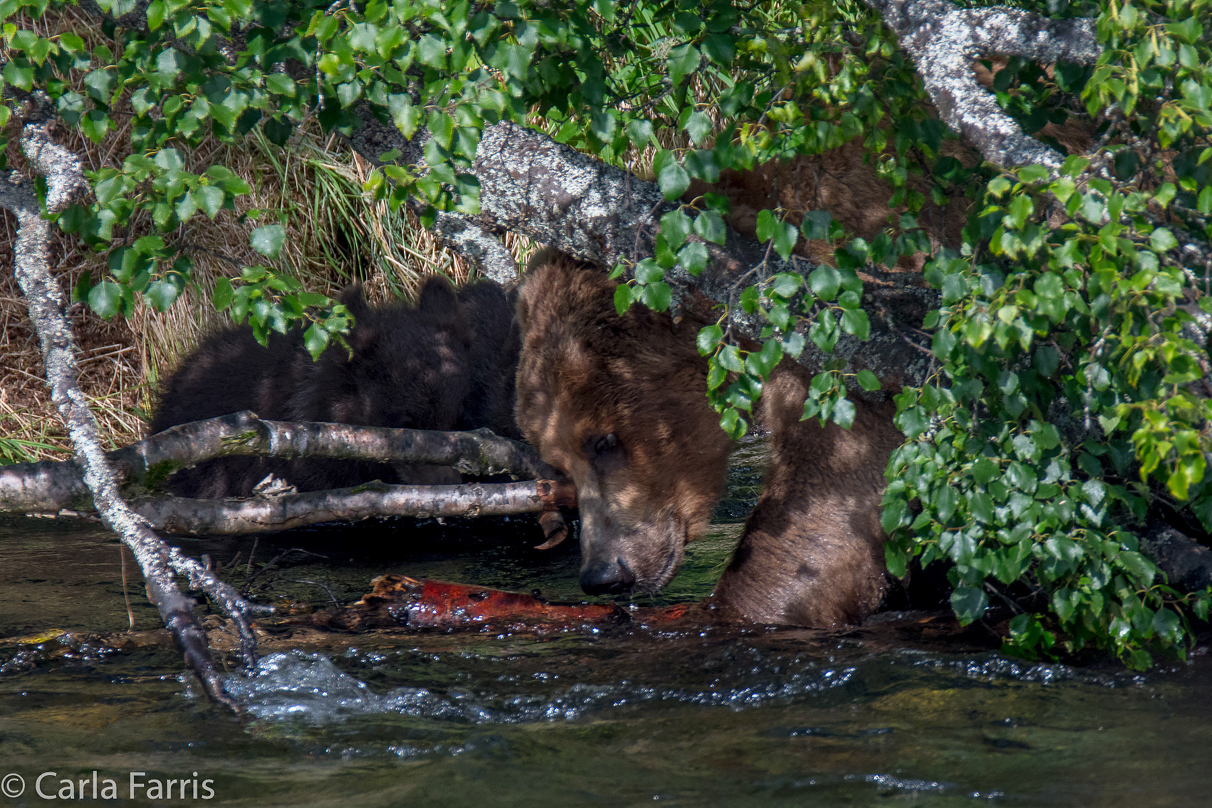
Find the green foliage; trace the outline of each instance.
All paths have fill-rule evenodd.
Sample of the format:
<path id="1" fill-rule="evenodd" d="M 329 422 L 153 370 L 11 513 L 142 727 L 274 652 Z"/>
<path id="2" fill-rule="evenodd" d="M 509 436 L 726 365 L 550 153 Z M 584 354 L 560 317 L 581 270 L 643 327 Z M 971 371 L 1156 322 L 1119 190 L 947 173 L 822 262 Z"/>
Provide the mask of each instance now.
<path id="1" fill-rule="evenodd" d="M 966 231 L 963 255 L 943 252 L 927 265 L 926 277 L 942 294 L 942 307 L 928 318 L 940 371 L 935 384 L 901 393 L 897 419 L 910 441 L 892 457 L 883 523 L 895 538 L 887 550 L 890 567 L 903 571 L 909 558 L 950 561 L 956 611 L 966 623 L 983 615 L 990 594 L 1021 609 L 1010 625 L 1010 646 L 1026 654 L 1048 653 L 1057 644 L 1074 651 L 1089 645 L 1110 649 L 1134 667 L 1147 667 L 1154 652 L 1180 653 L 1187 647 L 1187 614 L 1207 615 L 1209 593 L 1178 594 L 1141 551 L 1133 531 L 1157 502 L 1188 512 L 1212 530 L 1212 482 L 1205 478 L 1212 412 L 1205 347 L 1196 342 L 1195 320 L 1212 310 L 1207 263 L 1211 208 L 1212 50 L 1199 25 L 1199 11 L 1185 2 L 1108 5 L 1098 24 L 1108 50 L 1086 82 L 1070 71 L 1067 89 L 1081 95 L 1091 113 L 1105 113 L 1111 144 L 1089 158 L 1071 157 L 1056 175 L 1034 166 L 989 181 L 984 205 Z"/>
<path id="2" fill-rule="evenodd" d="M 964 622 L 979 619 L 990 604 L 1012 604 L 1011 647 L 1028 655 L 1095 645 L 1143 667 L 1152 652 L 1185 648 L 1188 614 L 1206 615 L 1209 596 L 1174 593 L 1136 544 L 1132 531 L 1158 501 L 1212 526 L 1207 355 L 1191 336 L 1192 319 L 1210 313 L 1206 256 L 1212 233 L 1212 83 L 1207 0 L 1112 0 L 1015 4 L 1053 16 L 1095 16 L 1106 53 L 1091 69 L 1010 60 L 994 74 L 992 91 L 1025 130 L 1045 138 L 1074 114 L 1088 114 L 1098 145 L 1054 175 L 1036 166 L 1006 173 L 951 157 L 913 67 L 874 13 L 859 1 L 809 0 L 744 5 L 722 0 L 518 0 L 480 4 L 443 0 L 294 0 L 153 0 L 145 32 L 115 26 L 41 37 L 28 22 L 57 14 L 66 0 L 0 0 L 6 61 L 0 86 L 47 91 L 65 122 L 99 143 L 129 120 L 131 152 L 89 175 L 96 198 L 57 217 L 60 228 L 110 256 L 105 278 L 84 278 L 73 293 L 105 318 L 130 312 L 140 295 L 163 310 L 193 281 L 184 228 L 193 216 L 229 217 L 249 186 L 224 165 L 193 166 L 186 160 L 206 137 L 235 143 L 253 134 L 281 147 L 306 118 L 348 134 L 360 103 L 410 137 L 425 126 L 424 171 L 384 154 L 366 189 L 394 207 L 419 199 L 429 220 L 437 210 L 479 211 L 479 185 L 469 171 L 484 126 L 500 121 L 538 122 L 558 140 L 621 166 L 652 157 L 651 175 L 675 209 L 662 215 L 653 255 L 615 268 L 618 310 L 639 302 L 661 311 L 675 306 L 670 273 L 705 271 L 711 246 L 725 243 L 728 200 L 709 191 L 687 199 L 693 183 L 715 183 L 721 174 L 859 142 L 901 215 L 870 242 L 855 237 L 823 210 L 758 210 L 755 228 L 767 254 L 696 343 L 709 362 L 709 398 L 734 437 L 747 431 L 763 385 L 780 359 L 812 350 L 822 358 L 803 415 L 849 427 L 856 413 L 846 391 L 879 387 L 869 370 L 853 374 L 832 354 L 839 341 L 869 337 L 862 270 L 930 252 L 925 278 L 941 293 L 941 306 L 926 319 L 939 369 L 929 385 L 899 394 L 897 422 L 909 440 L 892 458 L 884 515 L 889 569 L 902 574 L 910 561 L 950 563 L 954 609 Z M 348 312 L 270 266 L 257 266 L 215 286 L 213 304 L 251 322 L 259 340 L 299 322 L 314 354 L 349 327 Z M 957 249 L 935 251 L 917 220 L 925 205 L 965 194 L 980 201 Z M 285 237 L 274 212 L 253 210 L 252 247 L 272 265 Z M 762 324 L 760 342 L 747 351 L 734 344 L 736 318 Z M 832 246 L 832 266 L 818 266 L 797 254 L 808 241 Z M 238 23 L 244 48 L 232 55 L 226 36 Z M 132 0 L 100 0 L 116 14 L 133 9 Z"/>

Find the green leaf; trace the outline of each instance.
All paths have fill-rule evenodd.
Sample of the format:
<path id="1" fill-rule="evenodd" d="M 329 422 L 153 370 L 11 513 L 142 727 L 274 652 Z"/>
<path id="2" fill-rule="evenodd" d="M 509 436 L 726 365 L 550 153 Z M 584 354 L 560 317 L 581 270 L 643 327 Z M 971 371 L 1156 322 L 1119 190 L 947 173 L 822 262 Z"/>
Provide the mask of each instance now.
<path id="1" fill-rule="evenodd" d="M 850 333 L 860 340 L 865 340 L 869 337 L 870 329 L 869 319 L 867 313 L 861 309 L 848 309 L 842 312 L 841 321 L 842 329 L 848 333 Z"/>
<path id="2" fill-rule="evenodd" d="M 653 125 L 649 120 L 631 120 L 627 125 L 626 130 L 628 136 L 632 143 L 638 147 L 642 148 L 648 144 L 652 139 L 654 130 Z"/>
<path id="3" fill-rule="evenodd" d="M 705 240 L 718 245 L 724 245 L 726 236 L 726 228 L 722 216 L 714 211 L 702 211 L 696 217 L 694 223 L 694 232 Z"/>
<path id="4" fill-rule="evenodd" d="M 698 50 L 690 44 L 685 44 L 671 49 L 667 62 L 667 69 L 670 80 L 675 87 L 680 84 L 687 75 L 699 67 L 700 55 Z"/>
<path id="5" fill-rule="evenodd" d="M 979 522 L 987 524 L 993 521 L 993 502 L 991 497 L 987 493 L 981 492 L 976 492 L 969 497 L 968 502 L 969 511 Z"/>
<path id="6" fill-rule="evenodd" d="M 769 290 L 772 294 L 784 299 L 788 299 L 797 292 L 803 283 L 803 277 L 797 273 L 784 272 L 774 276 L 771 280 Z"/>
<path id="7" fill-rule="evenodd" d="M 731 63 L 735 55 L 735 37 L 729 34 L 712 33 L 706 36 L 702 44 L 703 52 L 713 61 L 722 66 L 727 66 Z"/>
<path id="8" fill-rule="evenodd" d="M 870 392 L 881 389 L 881 383 L 877 376 L 870 370 L 860 370 L 857 375 L 857 380 L 860 386 L 865 390 Z"/>
<path id="9" fill-rule="evenodd" d="M 889 574 L 897 578 L 902 578 L 907 574 L 908 557 L 904 550 L 896 544 L 892 542 L 888 542 L 885 546 L 885 554 L 886 564 Z"/>
<path id="10" fill-rule="evenodd" d="M 837 401 L 834 407 L 832 417 L 835 423 L 848 430 L 852 425 L 856 415 L 856 407 L 854 403 L 848 399 L 844 398 Z"/>
<path id="11" fill-rule="evenodd" d="M 666 199 L 672 201 L 681 197 L 688 189 L 690 185 L 690 179 L 689 175 L 683 166 L 676 162 L 670 162 L 661 169 L 658 175 L 658 184 Z"/>
<path id="12" fill-rule="evenodd" d="M 160 280 L 151 282 L 143 294 L 158 312 L 164 312 L 172 305 L 179 293 L 177 286 L 167 280 Z"/>
<path id="13" fill-rule="evenodd" d="M 1015 229 L 1022 229 L 1031 215 L 1034 211 L 1034 205 L 1030 197 L 1025 194 L 1021 194 L 1014 197 L 1008 206 L 1009 218 Z"/>
<path id="14" fill-rule="evenodd" d="M 811 272 L 808 281 L 812 291 L 820 300 L 832 300 L 837 294 L 841 280 L 840 272 L 832 267 L 822 265 Z"/>
<path id="15" fill-rule="evenodd" d="M 660 233 L 664 238 L 669 249 L 676 252 L 685 242 L 691 231 L 692 222 L 689 216 L 680 209 L 665 213 L 660 220 Z"/>
<path id="16" fill-rule="evenodd" d="M 149 31 L 157 31 L 161 26 L 165 17 L 165 4 L 164 0 L 154 0 L 147 6 L 146 18 Z"/>
<path id="17" fill-rule="evenodd" d="M 685 244 L 678 252 L 678 263 L 692 275 L 698 277 L 706 267 L 709 257 L 706 246 L 698 241 Z"/>
<path id="18" fill-rule="evenodd" d="M 763 209 L 758 213 L 756 221 L 756 235 L 758 240 L 764 243 L 774 238 L 776 229 L 778 228 L 779 220 L 773 211 L 767 209 Z"/>
<path id="19" fill-rule="evenodd" d="M 1116 559 L 1125 568 L 1144 586 L 1151 586 L 1158 570 L 1154 564 L 1139 553 L 1130 551 L 1120 552 Z"/>
<path id="20" fill-rule="evenodd" d="M 232 301 L 234 294 L 234 289 L 229 279 L 221 277 L 216 280 L 215 287 L 212 297 L 212 304 L 217 311 L 222 311 L 228 308 Z"/>
<path id="21" fill-rule="evenodd" d="M 193 193 L 187 191 L 179 197 L 174 206 L 175 212 L 181 223 L 185 223 L 198 209 L 197 201 Z"/>
<path id="22" fill-rule="evenodd" d="M 617 127 L 617 119 L 615 113 L 609 110 L 593 110 L 590 116 L 590 130 L 602 141 L 610 141 L 613 137 Z"/>
<path id="23" fill-rule="evenodd" d="M 1171 231 L 1163 227 L 1159 227 L 1154 229 L 1150 237 L 1150 242 L 1153 249 L 1159 253 L 1163 253 L 1175 248 L 1178 246 L 1178 241 Z"/>
<path id="24" fill-rule="evenodd" d="M 212 219 L 216 216 L 221 209 L 225 199 L 225 193 L 223 189 L 212 185 L 204 185 L 197 188 L 193 193 L 199 207 Z"/>
<path id="25" fill-rule="evenodd" d="M 956 588 L 951 597 L 951 605 L 962 625 L 967 625 L 980 618 L 984 615 L 988 605 L 987 597 L 983 589 L 965 586 Z"/>
<path id="26" fill-rule="evenodd" d="M 645 286 L 642 293 L 642 301 L 648 307 L 656 311 L 667 311 L 672 303 L 672 292 L 670 286 L 662 280 Z"/>
<path id="27" fill-rule="evenodd" d="M 955 511 L 958 503 L 958 495 L 953 487 L 948 484 L 939 489 L 934 504 L 939 521 L 946 524 Z"/>
<path id="28" fill-rule="evenodd" d="M 1059 274 L 1048 272 L 1037 279 L 1034 285 L 1034 291 L 1037 296 L 1047 299 L 1055 299 L 1061 297 L 1064 291 L 1064 282 Z"/>
<path id="29" fill-rule="evenodd" d="M 710 135 L 713 125 L 711 119 L 703 112 L 699 111 L 695 111 L 688 117 L 686 122 L 682 128 L 689 134 L 693 143 L 699 144 Z"/>
<path id="30" fill-rule="evenodd" d="M 251 234 L 250 238 L 251 246 L 260 254 L 272 259 L 276 257 L 284 244 L 286 234 L 283 226 L 279 224 L 270 224 L 256 228 Z"/>
<path id="31" fill-rule="evenodd" d="M 277 95 L 294 98 L 296 93 L 296 84 L 295 80 L 285 73 L 270 73 L 266 78 L 266 88 Z"/>
<path id="32" fill-rule="evenodd" d="M 808 211 L 801 222 L 801 230 L 805 238 L 809 240 L 821 240 L 829 238 L 831 227 L 832 217 L 830 211 Z"/>
<path id="33" fill-rule="evenodd" d="M 619 284 L 616 288 L 614 294 L 614 305 L 619 316 L 622 316 L 628 309 L 632 303 L 631 288 L 626 284 Z"/>
<path id="34" fill-rule="evenodd" d="M 712 324 L 701 329 L 697 336 L 697 347 L 700 354 L 704 356 L 708 356 L 714 353 L 718 345 L 723 338 L 723 329 L 717 324 Z"/>
<path id="35" fill-rule="evenodd" d="M 92 287 L 88 294 L 88 302 L 91 309 L 104 319 L 108 320 L 118 313 L 122 298 L 122 287 L 112 281 L 104 281 Z"/>
<path id="36" fill-rule="evenodd" d="M 440 70 L 446 70 L 446 43 L 429 33 L 421 37 L 418 47 L 418 54 L 420 62 L 427 66 Z"/>
<path id="37" fill-rule="evenodd" d="M 748 426 L 744 419 L 740 417 L 740 413 L 734 408 L 730 407 L 724 411 L 721 417 L 720 424 L 726 433 L 735 440 L 738 440 L 745 435 Z"/>
<path id="38" fill-rule="evenodd" d="M 664 270 L 651 257 L 643 260 L 636 266 L 634 275 L 637 281 L 641 284 L 645 284 L 657 282 L 663 279 L 664 275 Z"/>
<path id="39" fill-rule="evenodd" d="M 740 373 L 744 371 L 744 365 L 740 357 L 739 350 L 735 345 L 727 345 L 718 353 L 717 358 L 718 364 L 726 370 L 730 372 Z"/>
<path id="40" fill-rule="evenodd" d="M 320 328 L 319 323 L 313 323 L 304 333 L 304 342 L 305 346 L 313 360 L 317 360 L 329 343 L 330 337 L 330 333 L 325 329 Z"/>

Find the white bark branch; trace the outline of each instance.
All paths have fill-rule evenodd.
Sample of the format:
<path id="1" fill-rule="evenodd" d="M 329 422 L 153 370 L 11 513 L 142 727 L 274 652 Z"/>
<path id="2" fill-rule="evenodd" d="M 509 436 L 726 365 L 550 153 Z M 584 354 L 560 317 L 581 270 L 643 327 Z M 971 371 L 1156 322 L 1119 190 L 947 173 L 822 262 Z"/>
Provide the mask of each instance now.
<path id="1" fill-rule="evenodd" d="M 195 560 L 171 552 L 142 517 L 132 511 L 120 496 L 114 473 L 102 449 L 98 428 L 79 385 L 74 340 L 63 307 L 62 293 L 50 270 L 48 250 L 50 234 L 31 181 L 14 173 L 0 183 L 0 203 L 14 214 L 19 225 L 14 250 L 14 273 L 29 306 L 29 315 L 40 342 L 52 398 L 69 433 L 77 463 L 102 520 L 129 547 L 146 579 L 148 595 L 211 699 L 235 706 L 224 692 L 208 647 L 206 635 L 193 613 L 193 602 L 182 593 L 174 579 L 174 573 L 183 573 L 232 618 L 240 634 L 246 663 L 255 662 L 255 642 L 246 620 L 253 607 Z M 46 173 L 48 209 L 55 211 L 80 192 L 80 162 L 75 156 L 50 141 L 47 125 L 36 121 L 23 128 L 22 145 L 33 166 Z"/>
<path id="2" fill-rule="evenodd" d="M 1087 65 L 1095 63 L 1102 51 L 1097 41 L 1094 19 L 1053 20 L 1017 9 L 1003 7 L 962 9 L 945 0 L 864 0 L 868 6 L 877 11 L 916 63 L 926 89 L 945 123 L 968 138 L 988 161 L 1007 168 L 1037 163 L 1056 169 L 1064 162 L 1059 153 L 1023 132 L 1021 127 L 998 105 L 993 94 L 978 84 L 972 64 L 976 59 L 998 55 L 1020 56 L 1040 63 L 1067 62 Z"/>
<path id="3" fill-rule="evenodd" d="M 133 500 L 131 506 L 157 529 L 173 534 L 214 536 L 252 534 L 278 531 L 331 522 L 355 522 L 375 517 L 404 516 L 417 518 L 456 517 L 472 518 L 552 512 L 558 507 L 576 507 L 575 488 L 568 482 L 548 480 L 522 482 L 451 485 L 391 485 L 375 482 L 351 488 L 299 493 L 239 500 L 218 500 L 163 497 Z"/>

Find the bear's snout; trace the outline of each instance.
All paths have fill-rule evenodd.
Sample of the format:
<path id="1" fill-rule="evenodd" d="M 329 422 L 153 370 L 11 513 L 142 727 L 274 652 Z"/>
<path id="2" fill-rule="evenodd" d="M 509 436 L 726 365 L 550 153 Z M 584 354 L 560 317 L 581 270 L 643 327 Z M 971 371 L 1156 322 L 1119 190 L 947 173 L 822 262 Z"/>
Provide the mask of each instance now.
<path id="1" fill-rule="evenodd" d="M 637 579 L 634 573 L 621 558 L 611 561 L 601 561 L 590 564 L 582 571 L 580 579 L 582 589 L 588 594 L 594 595 L 611 594 L 627 594 L 635 587 Z"/>

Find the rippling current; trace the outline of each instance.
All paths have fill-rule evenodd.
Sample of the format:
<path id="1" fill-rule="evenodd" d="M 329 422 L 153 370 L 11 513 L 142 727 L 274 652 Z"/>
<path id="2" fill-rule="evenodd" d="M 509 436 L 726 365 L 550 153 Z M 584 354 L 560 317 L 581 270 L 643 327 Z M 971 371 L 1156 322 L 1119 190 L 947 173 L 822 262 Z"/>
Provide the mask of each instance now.
<path id="1" fill-rule="evenodd" d="M 19 798 L 0 795 L 0 805 L 46 805 L 38 787 L 63 803 L 132 804 L 563 806 L 971 805 L 1072 806 L 1194 806 L 1211 804 L 1212 666 L 1202 648 L 1189 660 L 1137 674 L 1106 660 L 1070 665 L 1012 660 L 985 646 L 932 639 L 892 623 L 840 636 L 799 630 L 615 627 L 540 635 L 429 631 L 394 636 L 332 635 L 306 646 L 272 645 L 251 675 L 227 675 L 226 691 L 247 710 L 240 716 L 207 703 L 162 637 L 137 580 L 123 581 L 118 546 L 95 527 L 15 519 L 0 523 L 0 789 L 19 776 L 26 788 Z M 472 582 L 578 600 L 575 546 L 540 554 L 529 538 L 446 542 L 450 534 L 391 525 L 360 535 L 359 545 L 321 533 L 250 542 L 189 543 L 187 551 L 209 554 L 230 581 L 287 611 L 355 600 L 381 572 Z M 686 568 L 658 604 L 699 598 L 708 590 L 738 533 L 728 521 L 689 553 Z M 148 782 L 178 783 L 172 800 L 152 795 Z M 92 799 L 91 788 L 113 782 L 115 797 Z M 212 797 L 193 796 L 204 782 Z"/>

